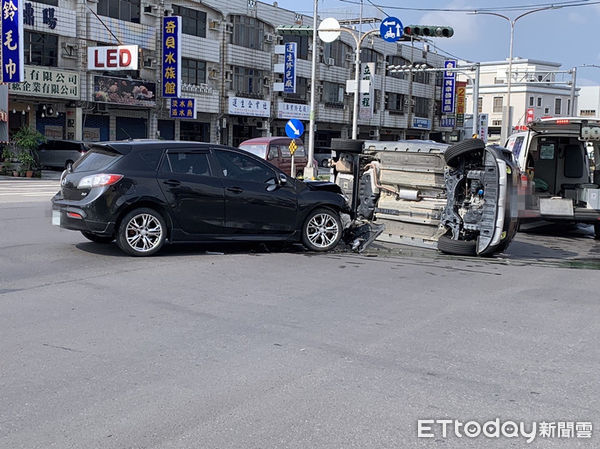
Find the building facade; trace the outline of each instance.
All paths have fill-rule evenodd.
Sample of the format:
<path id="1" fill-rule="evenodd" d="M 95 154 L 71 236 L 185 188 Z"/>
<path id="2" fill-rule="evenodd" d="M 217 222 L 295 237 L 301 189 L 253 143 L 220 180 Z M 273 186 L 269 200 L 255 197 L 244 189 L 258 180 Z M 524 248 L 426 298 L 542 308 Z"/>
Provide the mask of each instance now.
<path id="1" fill-rule="evenodd" d="M 577 102 L 577 90 L 573 90 L 570 85 L 571 75 L 566 71 L 560 69 L 561 65 L 558 63 L 528 59 L 514 58 L 512 68 L 511 97 L 512 120 L 511 127 L 512 131 L 527 124 L 527 120 L 549 117 L 569 116 L 576 108 L 572 108 L 572 101 Z M 488 131 L 490 140 L 499 140 L 502 126 L 503 112 L 507 104 L 507 85 L 508 61 L 496 61 L 494 62 L 482 62 L 480 67 L 480 82 L 478 104 L 479 113 L 488 114 Z M 472 111 L 473 107 L 472 84 L 468 84 L 466 92 L 467 98 L 467 111 Z M 533 114 L 527 114 L 527 110 L 532 110 Z"/>
<path id="2" fill-rule="evenodd" d="M 581 86 L 579 93 L 579 97 L 577 107 L 578 115 L 585 117 L 600 117 L 600 86 Z"/>
<path id="3" fill-rule="evenodd" d="M 186 0 L 44 0 L 24 3 L 25 82 L 9 86 L 9 129 L 13 132 L 23 125 L 33 126 L 49 138 L 93 141 L 135 138 L 158 138 L 216 142 L 235 145 L 248 138 L 271 135 L 283 135 L 285 123 L 290 117 L 308 121 L 310 107 L 312 40 L 310 36 L 278 35 L 275 27 L 282 25 L 312 25 L 313 18 L 254 0 L 205 0 L 201 2 Z M 372 109 L 359 119 L 360 138 L 390 140 L 409 138 L 432 138 L 444 141 L 453 129 L 441 127 L 441 74 L 421 72 L 386 75 L 386 65 L 418 64 L 429 67 L 442 67 L 445 57 L 406 43 L 389 43 L 375 37 L 362 45 L 361 63 L 374 63 Z M 343 32 L 341 38 L 330 44 L 319 43 L 317 75 L 316 147 L 327 147 L 332 137 L 349 137 L 351 130 L 353 95 L 346 93 L 346 81 L 354 77 L 354 40 Z M 162 59 L 161 25 L 163 16 L 182 16 L 182 97 L 196 99 L 197 116 L 194 120 L 170 118 L 169 100 L 161 97 Z M 99 60 L 92 70 L 88 68 L 88 48 L 108 45 L 138 45 L 138 70 L 107 70 Z M 275 92 L 274 85 L 284 79 L 275 70 L 284 57 L 276 51 L 278 46 L 287 42 L 297 42 L 296 93 Z"/>

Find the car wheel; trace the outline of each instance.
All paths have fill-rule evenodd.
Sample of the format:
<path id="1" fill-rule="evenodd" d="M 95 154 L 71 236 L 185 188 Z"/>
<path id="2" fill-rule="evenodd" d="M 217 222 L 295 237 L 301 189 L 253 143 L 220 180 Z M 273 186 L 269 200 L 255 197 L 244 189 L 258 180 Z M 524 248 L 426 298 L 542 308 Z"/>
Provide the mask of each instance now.
<path id="1" fill-rule="evenodd" d="M 357 153 L 361 153 L 362 151 L 364 140 L 353 140 L 349 139 L 333 138 L 331 141 L 331 149 L 340 152 Z"/>
<path id="2" fill-rule="evenodd" d="M 329 167 L 329 159 L 323 159 L 321 162 L 321 167 L 325 168 Z"/>
<path id="3" fill-rule="evenodd" d="M 468 139 L 448 147 L 444 153 L 444 158 L 448 166 L 453 167 L 457 167 L 460 157 L 470 152 L 478 150 L 483 150 L 485 147 L 485 143 L 480 139 Z"/>
<path id="4" fill-rule="evenodd" d="M 69 160 L 65 162 L 65 170 L 68 170 L 66 171 L 71 172 L 73 164 L 73 161 Z"/>
<path id="5" fill-rule="evenodd" d="M 331 250 L 337 246 L 342 235 L 342 224 L 338 213 L 329 209 L 319 208 L 310 213 L 303 226 L 302 233 L 302 242 L 309 250 L 322 252 Z"/>
<path id="6" fill-rule="evenodd" d="M 94 234 L 86 231 L 81 231 L 81 233 L 84 237 L 93 242 L 98 243 L 110 243 L 114 240 L 114 236 L 106 236 Z"/>
<path id="7" fill-rule="evenodd" d="M 469 241 L 459 240 L 454 240 L 447 236 L 441 236 L 438 240 L 438 250 L 445 253 L 455 255 L 472 256 L 476 255 L 476 240 Z"/>
<path id="8" fill-rule="evenodd" d="M 120 249 L 126 253 L 133 256 L 149 256 L 154 254 L 160 250 L 164 244 L 167 230 L 165 221 L 161 215 L 153 209 L 145 208 L 139 208 L 128 213 L 121 222 L 118 230 L 117 239 L 117 243 Z"/>

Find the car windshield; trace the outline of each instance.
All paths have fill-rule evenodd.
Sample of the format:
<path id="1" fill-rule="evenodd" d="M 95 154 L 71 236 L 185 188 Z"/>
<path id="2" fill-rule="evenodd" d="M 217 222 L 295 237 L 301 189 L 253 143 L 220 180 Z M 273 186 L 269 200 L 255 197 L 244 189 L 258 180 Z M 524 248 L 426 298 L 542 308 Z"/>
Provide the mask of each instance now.
<path id="1" fill-rule="evenodd" d="M 98 148 L 95 148 L 87 152 L 73 164 L 73 172 L 80 172 L 101 170 L 107 167 L 122 156 L 119 153 Z"/>
<path id="2" fill-rule="evenodd" d="M 267 145 L 265 144 L 242 144 L 239 148 L 243 150 L 247 151 L 261 158 L 266 159 Z"/>

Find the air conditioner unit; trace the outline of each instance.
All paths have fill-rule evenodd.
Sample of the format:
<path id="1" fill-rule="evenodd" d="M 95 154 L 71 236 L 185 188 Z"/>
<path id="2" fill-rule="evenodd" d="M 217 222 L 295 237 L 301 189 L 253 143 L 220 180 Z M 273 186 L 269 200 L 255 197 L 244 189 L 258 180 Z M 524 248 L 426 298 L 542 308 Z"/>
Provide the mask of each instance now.
<path id="1" fill-rule="evenodd" d="M 225 73 L 225 80 L 229 82 L 233 80 L 233 74 L 231 70 L 227 70 Z"/>
<path id="2" fill-rule="evenodd" d="M 268 87 L 271 85 L 271 79 L 267 77 L 266 76 L 263 80 L 263 86 Z"/>
<path id="3" fill-rule="evenodd" d="M 156 11 L 156 6 L 149 4 L 147 4 L 143 6 L 143 13 L 151 16 L 158 17 L 158 13 Z"/>
<path id="4" fill-rule="evenodd" d="M 346 56 L 346 61 L 350 62 L 354 60 L 354 55 L 350 53 L 347 53 Z"/>
<path id="5" fill-rule="evenodd" d="M 97 112 L 106 112 L 107 110 L 107 104 L 105 103 L 96 103 L 95 108 Z"/>
<path id="6" fill-rule="evenodd" d="M 64 51 L 62 56 L 65 58 L 78 59 L 79 47 L 77 44 L 69 43 L 63 43 L 62 47 Z"/>
<path id="7" fill-rule="evenodd" d="M 329 65 L 335 65 L 335 59 L 333 58 L 328 58 L 326 64 Z"/>
<path id="8" fill-rule="evenodd" d="M 233 33 L 233 24 L 231 23 L 225 23 L 225 32 L 230 34 Z"/>
<path id="9" fill-rule="evenodd" d="M 143 62 L 143 67 L 146 68 L 150 69 L 155 67 L 157 61 L 153 58 L 145 58 Z"/>
<path id="10" fill-rule="evenodd" d="M 220 22 L 217 20 L 211 20 L 209 23 L 209 29 L 214 31 L 218 31 L 220 28 Z"/>
<path id="11" fill-rule="evenodd" d="M 273 43 L 274 39 L 275 39 L 274 35 L 269 33 L 270 34 L 265 34 L 264 39 L 266 43 Z"/>
<path id="12" fill-rule="evenodd" d="M 214 69 L 210 69 L 208 73 L 208 78 L 214 80 L 216 80 L 218 76 L 218 70 L 213 68 Z"/>
<path id="13" fill-rule="evenodd" d="M 164 16 L 171 16 L 173 14 L 173 10 L 169 9 L 165 9 L 164 12 Z"/>

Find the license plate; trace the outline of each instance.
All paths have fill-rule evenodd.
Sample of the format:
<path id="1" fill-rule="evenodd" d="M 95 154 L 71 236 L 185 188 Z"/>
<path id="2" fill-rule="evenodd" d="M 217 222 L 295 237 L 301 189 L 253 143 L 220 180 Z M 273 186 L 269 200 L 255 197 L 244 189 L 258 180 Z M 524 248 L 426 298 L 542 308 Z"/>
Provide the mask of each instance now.
<path id="1" fill-rule="evenodd" d="M 52 213 L 52 225 L 60 226 L 61 222 L 61 212 L 57 210 L 53 210 Z"/>
<path id="2" fill-rule="evenodd" d="M 540 200 L 540 211 L 541 215 L 558 216 L 562 216 L 573 217 L 574 214 L 573 209 L 573 202 L 571 199 L 551 198 L 544 198 Z"/>

